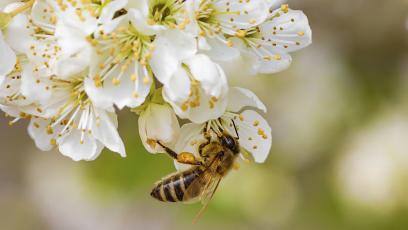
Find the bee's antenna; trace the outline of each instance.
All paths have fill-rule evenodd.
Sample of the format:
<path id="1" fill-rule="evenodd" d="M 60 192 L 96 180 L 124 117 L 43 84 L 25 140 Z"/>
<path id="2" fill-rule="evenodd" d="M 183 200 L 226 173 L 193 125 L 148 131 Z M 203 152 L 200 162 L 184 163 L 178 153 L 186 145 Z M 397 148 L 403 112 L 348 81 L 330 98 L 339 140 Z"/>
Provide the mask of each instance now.
<path id="1" fill-rule="evenodd" d="M 239 134 L 234 120 L 235 119 L 231 119 L 232 122 L 237 136 L 237 139 L 239 139 Z"/>

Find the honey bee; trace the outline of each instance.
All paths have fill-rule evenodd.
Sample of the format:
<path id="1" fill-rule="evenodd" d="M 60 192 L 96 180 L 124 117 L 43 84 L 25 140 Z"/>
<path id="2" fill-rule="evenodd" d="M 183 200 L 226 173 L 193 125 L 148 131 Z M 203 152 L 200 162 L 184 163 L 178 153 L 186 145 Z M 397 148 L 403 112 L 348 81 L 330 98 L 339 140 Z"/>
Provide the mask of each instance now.
<path id="1" fill-rule="evenodd" d="M 170 156 L 179 162 L 185 164 L 192 165 L 192 167 L 184 171 L 169 175 L 160 181 L 156 183 L 155 187 L 152 189 L 151 196 L 160 201 L 167 202 L 182 202 L 191 203 L 201 201 L 204 206 L 197 217 L 203 212 L 212 198 L 221 181 L 235 165 L 235 162 L 240 153 L 239 138 L 238 133 L 235 126 L 237 137 L 233 137 L 224 131 L 218 132 L 216 140 L 211 140 L 211 137 L 207 136 L 207 141 L 199 146 L 198 151 L 201 159 L 197 159 L 192 153 L 184 152 L 178 154 L 162 144 L 158 142 L 166 151 Z"/>

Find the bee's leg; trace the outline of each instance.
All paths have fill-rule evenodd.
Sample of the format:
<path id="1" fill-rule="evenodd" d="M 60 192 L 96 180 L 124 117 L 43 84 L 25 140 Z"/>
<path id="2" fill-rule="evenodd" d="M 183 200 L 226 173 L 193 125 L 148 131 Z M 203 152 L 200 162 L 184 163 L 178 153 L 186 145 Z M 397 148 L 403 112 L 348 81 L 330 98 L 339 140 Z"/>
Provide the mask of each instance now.
<path id="1" fill-rule="evenodd" d="M 203 156 L 203 149 L 206 145 L 210 144 L 211 140 L 211 135 L 208 133 L 207 133 L 203 136 L 205 137 L 207 141 L 199 145 L 198 152 L 199 150 L 199 155 L 203 158 L 207 157 L 205 156 Z"/>
<path id="2" fill-rule="evenodd" d="M 183 164 L 196 165 L 202 165 L 202 163 L 198 160 L 195 157 L 192 153 L 187 152 L 183 152 L 179 154 L 176 153 L 176 152 L 169 148 L 164 145 L 158 141 L 157 142 L 166 152 L 169 156 L 178 162 Z"/>
<path id="3" fill-rule="evenodd" d="M 238 130 L 235 123 L 234 119 L 231 119 L 232 122 L 237 136 L 238 141 L 239 139 L 239 135 Z"/>

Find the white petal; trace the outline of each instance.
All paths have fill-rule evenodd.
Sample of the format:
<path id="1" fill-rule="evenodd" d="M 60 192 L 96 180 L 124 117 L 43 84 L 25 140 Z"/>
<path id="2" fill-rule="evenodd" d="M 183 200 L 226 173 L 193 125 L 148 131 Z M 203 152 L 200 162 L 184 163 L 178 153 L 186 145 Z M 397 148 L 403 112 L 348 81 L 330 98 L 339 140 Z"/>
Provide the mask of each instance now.
<path id="1" fill-rule="evenodd" d="M 239 116 L 235 115 L 228 114 L 223 116 L 224 121 L 228 123 L 233 119 L 238 129 L 239 138 L 239 142 L 241 146 L 253 155 L 255 162 L 261 163 L 265 161 L 270 151 L 272 143 L 272 138 L 271 129 L 269 125 L 265 119 L 256 112 L 251 110 L 243 111 Z M 235 133 L 235 131 L 229 128 L 229 132 Z M 232 127 L 232 125 L 226 125 L 228 127 Z"/>
<path id="2" fill-rule="evenodd" d="M 117 0 L 111 2 L 104 7 L 99 18 L 99 23 L 103 24 L 108 23 L 113 20 L 113 18 L 116 12 L 120 10 L 126 6 L 128 2 L 128 0 Z"/>
<path id="3" fill-rule="evenodd" d="M 279 7 L 282 3 L 286 2 L 286 0 L 266 0 L 266 2 L 269 8 L 271 9 L 275 9 Z"/>
<path id="4" fill-rule="evenodd" d="M 310 28 L 308 20 L 306 16 L 302 11 L 294 10 L 289 9 L 286 13 L 280 9 L 278 9 L 271 13 L 271 15 L 279 15 L 272 18 L 259 25 L 259 28 L 263 38 L 270 43 L 275 45 L 269 47 L 271 51 L 277 53 L 284 53 L 296 51 L 306 47 L 311 44 L 312 40 L 312 32 Z"/>
<path id="5" fill-rule="evenodd" d="M 43 0 L 37 0 L 39 1 L 35 1 L 32 7 L 31 12 L 31 17 L 35 25 L 36 25 L 40 27 L 44 30 L 48 32 L 53 32 L 55 21 L 56 16 L 53 12 L 53 11 L 52 7 Z"/>
<path id="6" fill-rule="evenodd" d="M 78 28 L 72 26 L 67 23 L 62 22 L 58 22 L 56 28 L 55 35 L 58 39 L 58 44 L 61 49 L 61 54 L 58 61 L 57 66 L 57 72 L 59 75 L 59 77 L 65 78 L 82 71 L 88 66 L 91 60 L 91 51 L 92 49 L 90 45 L 86 40 L 86 34 Z M 67 65 L 66 69 L 63 65 Z"/>
<path id="7" fill-rule="evenodd" d="M 14 49 L 16 52 L 25 54 L 28 51 L 33 40 L 30 34 L 33 32 L 32 29 L 28 29 L 26 28 L 29 24 L 29 22 L 27 16 L 23 14 L 19 14 L 14 17 L 8 26 L 5 32 L 5 36 L 6 40 L 12 49 Z"/>
<path id="8" fill-rule="evenodd" d="M 291 65 L 292 59 L 290 55 L 288 54 L 281 54 L 275 53 L 272 59 L 270 60 L 262 60 L 264 59 L 259 60 L 257 68 L 258 73 L 265 74 L 270 74 L 280 72 L 286 69 Z"/>
<path id="9" fill-rule="evenodd" d="M 234 59 L 236 59 L 240 54 L 239 50 L 234 47 L 229 47 L 218 39 L 211 38 L 207 38 L 206 41 L 208 45 L 209 48 L 202 52 L 206 54 L 216 61 L 228 61 Z"/>
<path id="10" fill-rule="evenodd" d="M 117 118 L 115 113 L 108 113 L 102 110 L 97 109 L 97 114 L 98 118 L 94 116 L 95 121 L 92 128 L 92 133 L 95 138 L 102 144 L 112 151 L 119 153 L 122 157 L 126 157 L 125 147 L 118 133 L 117 128 Z M 99 118 L 99 121 L 96 120 Z"/>
<path id="11" fill-rule="evenodd" d="M 162 152 L 164 151 L 158 144 L 152 145 L 147 142 L 150 140 L 159 141 L 164 144 L 168 147 L 172 147 L 174 142 L 177 138 L 179 134 L 180 127 L 176 116 L 170 106 L 166 105 L 162 105 L 150 103 L 144 112 L 140 115 L 139 120 L 139 133 L 143 143 L 146 149 L 151 153 Z"/>
<path id="12" fill-rule="evenodd" d="M 55 146 L 53 145 L 51 140 L 54 139 L 56 134 L 47 132 L 47 128 L 50 123 L 49 120 L 44 119 L 40 118 L 32 118 L 28 127 L 28 132 L 30 136 L 34 141 L 37 147 L 38 148 L 43 151 L 48 151 L 52 150 Z"/>
<path id="13" fill-rule="evenodd" d="M 94 80 L 86 78 L 85 83 L 85 89 L 88 95 L 97 107 L 104 108 L 111 107 L 115 105 L 120 109 L 127 107 L 133 108 L 139 106 L 144 102 L 150 91 L 151 86 L 153 82 L 149 77 L 144 75 L 144 70 L 143 72 L 140 66 L 135 74 L 135 64 L 131 64 L 129 68 L 124 73 L 120 73 L 120 69 L 119 67 L 112 71 L 110 73 L 105 79 L 102 86 L 96 86 Z M 121 75 L 119 84 L 117 84 L 112 81 Z M 132 80 L 132 74 L 138 76 L 136 80 Z M 145 76 L 150 80 L 145 83 Z M 94 66 L 92 68 L 97 69 L 100 67 Z M 91 71 L 95 73 L 95 70 Z"/>
<path id="14" fill-rule="evenodd" d="M 169 30 L 157 35 L 154 43 L 155 47 L 152 57 L 149 63 L 152 69 L 158 80 L 166 85 L 170 78 L 180 66 L 182 60 L 192 56 L 197 52 L 197 46 L 195 38 L 190 34 L 181 31 L 175 30 Z"/>
<path id="15" fill-rule="evenodd" d="M 190 91 L 191 81 L 186 71 L 180 65 L 179 67 L 170 80 L 164 85 L 163 90 L 163 97 L 168 100 L 166 101 L 177 103 L 181 103 L 186 100 L 187 100 L 190 94 Z"/>
<path id="16" fill-rule="evenodd" d="M 16 57 L 15 53 L 13 51 L 5 41 L 4 42 L 3 36 L 1 30 L 0 33 L 0 64 L 1 62 L 0 69 L 0 76 L 2 76 L 6 75 L 12 71 L 16 63 L 17 58 Z"/>
<path id="17" fill-rule="evenodd" d="M 76 28 L 86 35 L 89 35 L 96 31 L 98 25 L 98 21 L 96 17 L 92 16 L 90 11 L 83 5 L 81 1 L 76 1 L 75 7 L 70 3 L 64 4 L 65 8 L 61 10 L 61 8 L 57 1 L 48 1 L 53 7 L 56 11 L 56 14 L 58 18 L 58 23 L 63 23 L 71 27 Z M 79 15 L 80 12 L 80 17 Z"/>
<path id="18" fill-rule="evenodd" d="M 59 78 L 63 79 L 67 79 L 81 72 L 88 67 L 90 58 L 90 50 L 88 50 L 86 46 L 85 48 L 78 52 L 74 54 L 72 54 L 68 53 L 59 55 L 58 60 L 56 60 L 55 67 L 55 73 Z"/>
<path id="19" fill-rule="evenodd" d="M 219 1 L 215 4 L 218 11 L 225 12 L 238 12 L 234 14 L 232 13 L 218 14 L 218 19 L 224 26 L 227 25 L 235 31 L 233 28 L 246 29 L 250 27 L 255 26 L 263 22 L 267 17 L 269 13 L 269 8 L 264 0 L 251 0 L 249 1 L 229 1 L 227 5 L 225 1 Z"/>
<path id="20" fill-rule="evenodd" d="M 164 85 L 163 98 L 172 105 L 172 106 L 179 117 L 188 119 L 196 123 L 202 123 L 208 120 L 218 118 L 224 113 L 226 108 L 228 87 L 225 75 L 220 67 L 214 63 L 205 55 L 197 55 L 192 58 L 184 61 L 189 68 L 189 75 L 183 67 L 175 74 L 173 76 L 168 83 Z M 190 80 L 190 76 L 195 79 L 194 86 L 192 86 L 193 82 Z M 194 91 L 191 90 L 195 87 Z"/>
<path id="21" fill-rule="evenodd" d="M 200 82 L 205 92 L 211 96 L 218 97 L 224 96 L 228 89 L 226 77 L 223 71 L 219 65 L 211 61 L 211 60 L 207 55 L 199 54 L 185 60 L 184 63 L 187 64 L 194 78 Z"/>
<path id="22" fill-rule="evenodd" d="M 137 28 L 139 32 L 143 33 L 145 35 L 154 35 L 166 30 L 166 27 L 161 25 L 150 25 L 148 22 L 148 16 L 141 11 L 141 10 L 132 8 L 134 9 L 129 9 L 128 14 L 130 18 L 133 25 Z"/>
<path id="23" fill-rule="evenodd" d="M 40 77 L 37 73 L 34 72 L 34 68 L 30 65 L 25 65 L 23 68 L 23 72 L 21 78 L 21 93 L 28 98 L 33 101 L 38 101 L 42 104 L 48 101 L 53 96 L 51 90 L 52 86 L 52 82 L 48 78 L 44 77 Z"/>
<path id="24" fill-rule="evenodd" d="M 254 107 L 259 109 L 266 113 L 267 109 L 266 107 L 260 99 L 251 91 L 247 89 L 237 87 L 233 87 L 229 89 L 228 97 L 229 101 L 228 104 L 227 111 L 234 112 L 238 112 L 242 109 L 247 106 Z"/>
<path id="25" fill-rule="evenodd" d="M 102 144 L 98 143 L 92 136 L 88 134 L 84 135 L 83 142 L 81 142 L 81 135 L 82 137 L 81 131 L 74 129 L 67 135 L 59 139 L 58 140 L 59 147 L 59 151 L 64 155 L 71 158 L 75 161 L 85 160 L 89 161 L 97 158 L 101 152 L 101 148 Z"/>

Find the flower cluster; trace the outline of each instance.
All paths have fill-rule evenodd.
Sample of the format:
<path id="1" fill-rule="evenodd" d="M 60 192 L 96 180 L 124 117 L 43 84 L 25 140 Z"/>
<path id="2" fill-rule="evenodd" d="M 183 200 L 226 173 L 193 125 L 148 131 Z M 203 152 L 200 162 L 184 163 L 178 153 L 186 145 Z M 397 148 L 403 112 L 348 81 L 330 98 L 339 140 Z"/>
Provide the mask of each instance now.
<path id="1" fill-rule="evenodd" d="M 139 135 L 146 149 L 152 153 L 163 152 L 163 144 L 179 151 L 190 149 L 194 152 L 203 137 L 203 131 L 218 130 L 235 134 L 235 126 L 244 152 L 252 153 L 255 162 L 262 162 L 266 159 L 272 143 L 270 126 L 255 110 L 241 110 L 245 107 L 252 107 L 267 112 L 263 104 L 250 90 L 228 86 L 228 79 L 222 67 L 223 62 L 243 58 L 249 63 L 248 68 L 257 73 L 274 73 L 286 69 L 291 63 L 290 53 L 305 47 L 311 43 L 311 32 L 307 18 L 301 11 L 292 10 L 285 4 L 279 6 L 275 0 L 51 0 L 38 0 L 8 1 L 0 5 L 0 108 L 11 118 L 11 125 L 21 119 L 30 120 L 28 132 L 38 148 L 45 151 L 56 148 L 64 155 L 76 160 L 93 160 L 106 148 L 125 156 L 125 147 L 118 133 L 117 110 L 129 109 L 138 115 Z M 180 128 L 179 119 L 186 123 Z"/>

